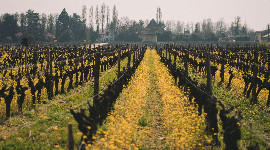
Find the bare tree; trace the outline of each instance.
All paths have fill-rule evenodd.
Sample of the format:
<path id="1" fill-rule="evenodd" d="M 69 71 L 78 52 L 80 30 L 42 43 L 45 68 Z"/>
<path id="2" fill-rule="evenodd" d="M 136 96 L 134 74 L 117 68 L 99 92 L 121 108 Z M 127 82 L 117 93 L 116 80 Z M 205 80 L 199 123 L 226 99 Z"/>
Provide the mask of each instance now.
<path id="1" fill-rule="evenodd" d="M 171 31 L 174 32 L 176 31 L 176 28 L 177 24 L 175 20 L 172 20 L 171 23 Z"/>
<path id="2" fill-rule="evenodd" d="M 94 15 L 93 6 L 91 6 L 89 10 L 89 27 L 93 29 L 94 27 L 94 21 L 93 23 L 94 19 Z"/>
<path id="3" fill-rule="evenodd" d="M 186 23 L 184 31 L 185 36 L 187 34 L 189 34 L 191 33 L 191 28 L 189 23 Z"/>
<path id="4" fill-rule="evenodd" d="M 156 22 L 159 23 L 157 24 L 162 23 L 162 15 L 161 8 L 159 6 L 157 9 L 156 18 Z"/>
<path id="5" fill-rule="evenodd" d="M 115 5 L 114 4 L 112 18 L 112 22 L 117 25 L 118 19 L 118 12 Z"/>
<path id="6" fill-rule="evenodd" d="M 172 29 L 172 21 L 171 20 L 167 20 L 166 23 L 166 28 L 164 28 L 168 31 L 171 31 Z"/>
<path id="7" fill-rule="evenodd" d="M 128 18 L 130 17 L 125 16 L 123 17 L 121 17 L 119 23 L 120 23 L 119 26 L 126 27 L 132 26 L 131 25 L 133 21 Z"/>
<path id="8" fill-rule="evenodd" d="M 191 21 L 190 23 L 191 29 L 192 34 L 194 31 L 194 27 L 195 29 L 194 24 L 194 22 Z"/>
<path id="9" fill-rule="evenodd" d="M 194 32 L 195 34 L 199 34 L 201 30 L 201 27 L 199 22 L 198 21 L 195 25 L 195 29 Z"/>
<path id="10" fill-rule="evenodd" d="M 82 20 L 86 25 L 86 21 L 87 11 L 86 5 L 83 5 L 82 8 Z"/>
<path id="11" fill-rule="evenodd" d="M 107 11 L 106 18 L 106 22 L 107 28 L 109 28 L 110 22 L 110 9 L 108 5 L 107 7 Z"/>
<path id="12" fill-rule="evenodd" d="M 99 12 L 99 8 L 97 4 L 96 9 L 96 13 L 95 17 L 96 21 L 96 27 L 97 25 L 96 31 L 99 32 L 100 18 Z"/>
<path id="13" fill-rule="evenodd" d="M 226 27 L 225 23 L 224 22 L 223 18 L 221 18 L 218 22 L 217 20 L 216 27 L 216 33 L 219 38 L 221 38 L 225 37 Z"/>
<path id="14" fill-rule="evenodd" d="M 106 5 L 103 3 L 101 6 L 101 22 L 102 30 L 102 34 L 104 31 L 105 22 L 106 14 Z"/>
<path id="15" fill-rule="evenodd" d="M 233 24 L 233 35 L 235 35 L 235 36 L 239 35 L 241 27 L 241 17 L 239 16 L 238 15 L 235 19 L 234 23 Z"/>
<path id="16" fill-rule="evenodd" d="M 112 18 L 111 29 L 113 32 L 115 34 L 117 26 L 118 26 L 118 13 L 115 5 L 114 5 L 112 13 Z"/>
<path id="17" fill-rule="evenodd" d="M 214 33 L 215 31 L 213 23 L 211 19 L 207 19 L 207 20 L 204 19 L 202 23 L 202 38 L 204 38 L 206 40 L 216 40 L 215 34 Z"/>
<path id="18" fill-rule="evenodd" d="M 149 18 L 148 20 L 147 18 L 144 22 L 144 25 L 147 26 L 150 22 Z"/>
<path id="19" fill-rule="evenodd" d="M 185 23 L 180 21 L 177 21 L 176 28 L 176 33 L 183 33 Z"/>

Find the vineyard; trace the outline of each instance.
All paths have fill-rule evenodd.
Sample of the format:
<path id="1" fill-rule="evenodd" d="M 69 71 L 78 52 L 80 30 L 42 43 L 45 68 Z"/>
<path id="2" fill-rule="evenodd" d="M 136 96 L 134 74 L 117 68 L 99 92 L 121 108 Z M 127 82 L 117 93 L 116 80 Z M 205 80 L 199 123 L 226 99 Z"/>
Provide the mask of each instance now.
<path id="1" fill-rule="evenodd" d="M 95 46 L 91 45 L 75 46 L 38 46 L 25 48 L 17 47 L 1 47 L 0 56 L 0 149 L 7 149 L 159 149 L 265 149 L 270 148 L 270 127 L 269 123 L 270 101 L 269 66 L 270 58 L 269 50 L 266 46 L 248 45 L 186 44 L 159 44 L 151 45 L 128 44 L 124 45 L 113 45 Z"/>

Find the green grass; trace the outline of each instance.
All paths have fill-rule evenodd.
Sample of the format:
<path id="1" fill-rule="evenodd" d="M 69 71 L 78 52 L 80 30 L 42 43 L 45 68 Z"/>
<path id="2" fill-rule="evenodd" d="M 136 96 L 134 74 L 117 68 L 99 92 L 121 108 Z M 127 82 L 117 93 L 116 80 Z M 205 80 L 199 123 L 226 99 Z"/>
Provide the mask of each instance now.
<path id="1" fill-rule="evenodd" d="M 75 141 L 76 148 L 80 143 L 81 134 L 78 129 L 78 125 L 69 111 L 70 107 L 78 111 L 80 109 L 88 109 L 87 102 L 89 99 L 92 104 L 93 88 L 93 82 L 91 81 L 72 90 L 66 94 L 59 95 L 53 98 L 54 99 L 46 104 L 37 105 L 35 110 L 28 111 L 24 111 L 23 115 L 20 115 L 12 117 L 7 121 L 0 125 L 0 149 L 67 149 L 67 128 L 68 124 L 72 124 L 73 128 L 73 132 Z M 100 83 L 100 89 L 104 88 L 117 77 L 117 64 L 107 73 L 105 72 L 101 74 Z M 121 68 L 127 64 L 127 58 L 121 61 Z"/>
<path id="2" fill-rule="evenodd" d="M 148 126 L 148 118 L 146 117 L 142 117 L 140 120 L 139 118 L 138 125 L 142 127 Z"/>
<path id="3" fill-rule="evenodd" d="M 220 99 L 225 105 L 230 106 L 234 106 L 235 108 L 235 112 L 241 112 L 242 117 L 243 115 L 243 120 L 240 122 L 242 134 L 242 138 L 240 142 L 239 141 L 239 146 L 243 149 L 250 145 L 255 145 L 257 142 L 262 150 L 268 146 L 270 134 L 269 135 L 270 129 L 270 115 L 269 117 L 270 108 L 266 106 L 258 105 L 250 105 L 250 99 L 245 98 L 243 95 L 235 95 L 233 91 L 238 89 L 226 89 L 223 87 L 217 86 L 216 82 L 213 87 L 213 91 L 214 95 Z M 244 89 L 240 89 L 241 91 Z"/>
<path id="4" fill-rule="evenodd" d="M 260 45 L 264 45 L 269 48 L 270 48 L 270 42 L 264 41 L 259 42 Z"/>

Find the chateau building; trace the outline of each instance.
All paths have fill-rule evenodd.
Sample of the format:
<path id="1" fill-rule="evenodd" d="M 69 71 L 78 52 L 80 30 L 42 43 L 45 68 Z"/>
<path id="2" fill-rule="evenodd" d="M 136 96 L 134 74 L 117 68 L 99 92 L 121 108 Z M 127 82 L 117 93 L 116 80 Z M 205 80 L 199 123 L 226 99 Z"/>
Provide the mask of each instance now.
<path id="1" fill-rule="evenodd" d="M 157 36 L 157 34 L 163 32 L 164 28 L 165 27 L 163 23 L 156 23 L 156 22 L 153 18 L 150 22 L 142 32 L 142 37 L 141 35 L 142 42 L 147 43 L 156 43 L 158 41 Z"/>

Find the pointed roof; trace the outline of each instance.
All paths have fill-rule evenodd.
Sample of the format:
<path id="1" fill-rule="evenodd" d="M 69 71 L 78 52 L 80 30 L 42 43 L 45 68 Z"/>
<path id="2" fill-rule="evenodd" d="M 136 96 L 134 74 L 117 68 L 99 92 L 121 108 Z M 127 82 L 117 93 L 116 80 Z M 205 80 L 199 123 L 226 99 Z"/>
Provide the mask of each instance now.
<path id="1" fill-rule="evenodd" d="M 148 24 L 146 28 L 157 27 L 158 27 L 158 25 L 154 19 L 152 19 L 149 24 Z"/>
<path id="2" fill-rule="evenodd" d="M 163 28 L 163 24 L 161 23 L 157 24 L 155 20 L 153 18 L 148 25 L 147 24 L 146 28 Z"/>

